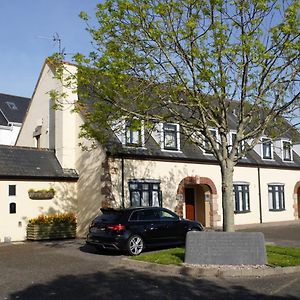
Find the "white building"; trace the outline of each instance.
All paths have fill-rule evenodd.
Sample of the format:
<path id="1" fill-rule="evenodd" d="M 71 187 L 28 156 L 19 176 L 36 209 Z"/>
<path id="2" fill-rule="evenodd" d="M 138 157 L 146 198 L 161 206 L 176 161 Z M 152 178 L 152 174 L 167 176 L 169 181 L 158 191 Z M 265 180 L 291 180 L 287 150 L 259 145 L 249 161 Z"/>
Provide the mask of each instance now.
<path id="1" fill-rule="evenodd" d="M 180 124 L 158 124 L 156 132 L 149 133 L 146 129 L 136 132 L 128 132 L 125 125 L 123 132 L 116 135 L 112 132 L 111 143 L 114 147 L 97 144 L 97 147 L 89 151 L 83 151 L 79 144 L 78 134 L 84 121 L 84 115 L 71 112 L 77 96 L 55 79 L 52 67 L 45 62 L 16 144 L 23 147 L 44 148 L 53 150 L 62 170 L 70 169 L 79 176 L 78 182 L 72 176 L 72 185 L 63 183 L 66 194 L 71 192 L 70 202 L 78 217 L 78 236 L 85 236 L 90 221 L 98 214 L 100 207 L 107 206 L 116 207 L 140 205 L 161 205 L 170 209 L 187 218 L 198 220 L 208 227 L 222 226 L 221 181 L 220 168 L 213 156 L 200 148 L 184 142 L 180 134 Z M 273 142 L 267 137 L 235 166 L 234 178 L 235 224 L 248 224 L 253 223 L 294 220 L 300 218 L 300 145 L 292 144 L 290 136 L 286 136 Z M 63 110 L 53 110 L 48 92 L 54 89 L 67 94 Z M 20 208 L 20 215 L 23 219 L 37 211 L 34 202 L 28 200 L 25 209 Z M 3 177 L 1 184 L 18 184 L 23 190 L 24 181 L 9 182 Z M 0 209 L 0 223 L 11 217 Z M 58 205 L 64 204 L 64 196 L 60 195 L 55 200 Z M 68 71 L 75 72 L 77 68 L 67 64 Z M 81 138 L 80 143 L 89 145 L 89 141 Z M 40 203 L 40 210 L 47 212 Z M 1 196 L 5 188 L 0 188 Z M 300 135 L 296 141 L 300 142 Z M 54 179 L 47 184 L 51 185 Z M 14 224 L 18 229 L 18 223 Z"/>

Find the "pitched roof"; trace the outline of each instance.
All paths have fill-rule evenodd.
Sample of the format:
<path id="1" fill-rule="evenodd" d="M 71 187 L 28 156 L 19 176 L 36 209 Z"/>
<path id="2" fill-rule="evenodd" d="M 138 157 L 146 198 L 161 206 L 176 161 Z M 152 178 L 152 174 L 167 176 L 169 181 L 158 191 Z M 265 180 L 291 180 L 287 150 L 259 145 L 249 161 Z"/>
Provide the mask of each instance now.
<path id="1" fill-rule="evenodd" d="M 24 119 L 30 100 L 30 98 L 24 97 L 16 96 L 5 94 L 0 93 L 0 125 L 7 125 L 8 122 L 18 123 L 22 123 Z"/>
<path id="2" fill-rule="evenodd" d="M 213 155 L 207 154 L 199 147 L 190 142 L 184 141 L 184 136 L 181 136 L 181 151 L 163 151 L 151 135 L 145 132 L 145 138 L 146 140 L 145 147 L 124 147 L 116 137 L 112 138 L 108 144 L 106 145 L 109 155 L 117 157 L 121 157 L 135 159 L 148 159 L 153 160 L 176 161 L 200 163 L 218 164 L 216 159 Z M 240 166 L 244 165 L 257 167 L 257 166 L 269 168 L 275 168 L 300 169 L 300 157 L 293 151 L 293 162 L 284 162 L 274 151 L 274 158 L 271 160 L 262 160 L 260 156 L 253 150 L 252 150 L 247 153 L 246 157 L 240 159 L 237 165 Z"/>
<path id="3" fill-rule="evenodd" d="M 63 169 L 52 150 L 47 150 L 41 149 L 20 147 L 0 145 L 0 178 L 10 179 L 8 178 L 23 179 L 39 179 L 43 180 L 50 179 L 71 181 L 75 181 L 78 179 L 78 175 L 74 169 Z"/>

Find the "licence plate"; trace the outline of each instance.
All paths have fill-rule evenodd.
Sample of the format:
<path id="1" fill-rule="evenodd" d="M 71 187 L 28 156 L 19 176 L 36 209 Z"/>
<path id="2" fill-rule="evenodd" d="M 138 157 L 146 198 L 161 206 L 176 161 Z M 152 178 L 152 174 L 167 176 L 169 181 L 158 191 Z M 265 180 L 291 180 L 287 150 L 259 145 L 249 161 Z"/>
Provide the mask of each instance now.
<path id="1" fill-rule="evenodd" d="M 105 228 L 102 228 L 92 227 L 90 230 L 91 233 L 100 233 L 105 231 Z"/>

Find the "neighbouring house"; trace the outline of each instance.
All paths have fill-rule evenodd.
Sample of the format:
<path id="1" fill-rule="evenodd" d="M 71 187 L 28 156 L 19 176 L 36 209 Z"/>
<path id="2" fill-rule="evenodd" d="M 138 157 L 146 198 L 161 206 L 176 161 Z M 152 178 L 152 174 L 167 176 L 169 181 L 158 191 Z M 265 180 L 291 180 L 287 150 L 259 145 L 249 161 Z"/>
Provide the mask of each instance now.
<path id="1" fill-rule="evenodd" d="M 46 61 L 43 67 L 32 98 L 30 106 L 16 143 L 17 146 L 51 149 L 35 151 L 49 151 L 55 155 L 62 169 L 76 170 L 79 176 L 77 183 L 74 187 L 75 195 L 73 204 L 78 218 L 78 236 L 84 236 L 91 220 L 103 206 L 117 207 L 161 205 L 175 211 L 184 217 L 198 220 L 208 227 L 222 226 L 221 182 L 220 169 L 212 154 L 183 140 L 180 131 L 180 124 L 157 124 L 156 129 L 150 133 L 145 129 L 129 132 L 124 121 L 123 131 L 111 135 L 112 150 L 109 145 L 103 146 L 98 143 L 96 147 L 84 152 L 78 141 L 89 147 L 90 141 L 78 137 L 84 118 L 83 114 L 71 112 L 78 96 L 54 78 L 54 71 Z M 235 169 L 234 180 L 235 224 L 248 224 L 253 223 L 294 220 L 300 217 L 300 134 L 292 144 L 290 135 L 273 141 L 266 135 L 261 141 L 245 158 L 241 159 Z M 67 94 L 66 99 L 61 99 L 65 106 L 60 110 L 53 110 L 48 91 L 54 89 Z M 76 72 L 76 66 L 65 64 L 69 72 Z M 58 205 L 63 205 L 64 199 L 57 198 Z M 233 140 L 236 132 L 232 131 L 229 136 Z"/>
<path id="2" fill-rule="evenodd" d="M 76 183 L 78 176 L 75 170 L 69 169 L 63 169 L 60 165 L 52 150 L 6 146 L 0 144 L 0 242 L 5 242 L 22 240 L 26 239 L 26 227 L 28 220 L 42 214 L 51 214 L 59 212 L 68 212 L 76 210 Z M 41 192 L 51 190 L 52 194 L 47 193 L 45 198 Z"/>
<path id="3" fill-rule="evenodd" d="M 14 145 L 15 143 L 21 127 L 29 104 L 30 102 L 30 98 L 16 96 L 0 93 L 0 144 L 7 145 Z"/>

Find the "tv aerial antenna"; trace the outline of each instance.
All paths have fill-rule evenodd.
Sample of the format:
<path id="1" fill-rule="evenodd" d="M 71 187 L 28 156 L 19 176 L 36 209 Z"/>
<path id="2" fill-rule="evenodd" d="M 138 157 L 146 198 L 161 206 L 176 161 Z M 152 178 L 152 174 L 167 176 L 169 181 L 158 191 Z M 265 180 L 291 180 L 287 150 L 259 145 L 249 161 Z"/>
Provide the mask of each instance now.
<path id="1" fill-rule="evenodd" d="M 66 55 L 65 50 L 65 48 L 62 48 L 62 41 L 58 33 L 56 33 L 58 32 L 54 33 L 52 37 L 40 36 L 38 36 L 38 38 L 43 39 L 51 40 L 57 45 L 58 49 L 58 54 L 64 56 Z"/>

